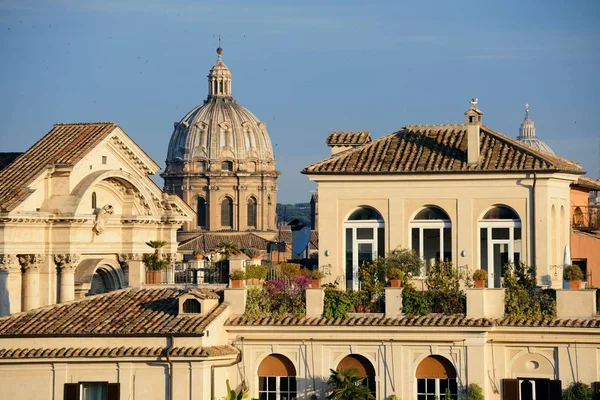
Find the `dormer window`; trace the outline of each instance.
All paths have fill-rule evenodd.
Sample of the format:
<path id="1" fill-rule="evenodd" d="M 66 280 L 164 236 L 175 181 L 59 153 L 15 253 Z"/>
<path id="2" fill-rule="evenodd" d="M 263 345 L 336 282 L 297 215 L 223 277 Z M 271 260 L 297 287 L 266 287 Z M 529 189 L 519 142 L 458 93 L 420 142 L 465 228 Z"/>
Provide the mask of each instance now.
<path id="1" fill-rule="evenodd" d="M 201 306 L 200 302 L 196 299 L 188 298 L 190 299 L 186 299 L 183 305 L 183 313 L 188 314 L 200 314 L 201 312 Z"/>

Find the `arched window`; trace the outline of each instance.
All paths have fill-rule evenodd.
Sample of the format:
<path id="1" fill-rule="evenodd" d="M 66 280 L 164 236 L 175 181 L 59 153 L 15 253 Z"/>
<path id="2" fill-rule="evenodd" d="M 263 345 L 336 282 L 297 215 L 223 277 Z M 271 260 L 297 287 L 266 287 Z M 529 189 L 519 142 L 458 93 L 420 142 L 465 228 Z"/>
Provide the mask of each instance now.
<path id="1" fill-rule="evenodd" d="M 97 197 L 96 192 L 93 192 L 91 196 L 91 200 L 92 210 L 96 210 L 97 206 Z"/>
<path id="2" fill-rule="evenodd" d="M 233 202 L 231 198 L 227 197 L 221 202 L 221 224 L 222 228 L 231 229 L 233 228 Z"/>
<path id="3" fill-rule="evenodd" d="M 497 205 L 486 212 L 479 224 L 480 256 L 480 268 L 488 271 L 488 287 L 495 288 L 501 287 L 501 280 L 503 276 L 504 267 L 508 262 L 518 263 L 521 261 L 522 247 L 522 242 L 521 221 L 517 213 L 509 207 L 501 205 Z"/>
<path id="4" fill-rule="evenodd" d="M 375 379 L 376 377 L 375 370 L 371 362 L 364 356 L 357 354 L 352 354 L 343 358 L 338 365 L 336 369 L 338 371 L 345 369 L 355 369 L 361 377 L 366 378 L 362 381 L 362 385 L 366 386 L 370 391 L 372 395 L 376 398 L 376 383 Z"/>
<path id="5" fill-rule="evenodd" d="M 186 299 L 183 305 L 183 312 L 189 314 L 197 314 L 201 313 L 201 305 L 199 301 L 195 299 Z"/>
<path id="6" fill-rule="evenodd" d="M 255 198 L 254 197 L 250 197 L 247 202 L 247 227 L 250 228 L 256 228 L 257 226 L 257 202 Z"/>
<path id="7" fill-rule="evenodd" d="M 349 289 L 359 290 L 359 277 L 358 273 L 360 265 L 365 262 L 374 260 L 378 255 L 383 256 L 385 253 L 385 230 L 383 218 L 378 211 L 370 207 L 361 207 L 352 212 L 344 224 L 345 246 L 346 288 Z"/>
<path id="8" fill-rule="evenodd" d="M 584 216 L 582 210 L 578 205 L 574 210 L 573 219 L 573 224 L 575 227 L 579 227 L 583 226 L 584 222 Z"/>
<path id="9" fill-rule="evenodd" d="M 286 357 L 280 354 L 271 354 L 264 359 L 259 366 L 258 371 L 258 376 L 259 382 L 258 386 L 259 394 L 259 399 L 263 400 L 280 399 L 293 399 L 297 397 L 297 392 L 296 371 L 292 362 Z"/>
<path id="10" fill-rule="evenodd" d="M 424 261 L 424 270 L 421 275 L 426 275 L 428 269 L 437 261 L 452 260 L 451 222 L 447 213 L 439 207 L 433 206 L 426 206 L 415 215 L 414 219 L 410 222 L 411 236 L 411 247 Z"/>
<path id="11" fill-rule="evenodd" d="M 457 399 L 458 393 L 456 374 L 454 367 L 451 362 L 442 356 L 432 355 L 421 361 L 416 370 L 417 388 L 417 400 L 427 400 L 436 398 L 448 400 L 445 395 L 446 391 L 449 390 L 453 400 Z"/>
<path id="12" fill-rule="evenodd" d="M 206 201 L 203 197 L 198 197 L 197 204 L 197 223 L 198 227 L 205 228 L 206 228 Z"/>
<path id="13" fill-rule="evenodd" d="M 229 171 L 229 172 L 233 170 L 233 162 L 229 161 L 223 161 L 221 165 L 221 170 L 224 171 Z"/>

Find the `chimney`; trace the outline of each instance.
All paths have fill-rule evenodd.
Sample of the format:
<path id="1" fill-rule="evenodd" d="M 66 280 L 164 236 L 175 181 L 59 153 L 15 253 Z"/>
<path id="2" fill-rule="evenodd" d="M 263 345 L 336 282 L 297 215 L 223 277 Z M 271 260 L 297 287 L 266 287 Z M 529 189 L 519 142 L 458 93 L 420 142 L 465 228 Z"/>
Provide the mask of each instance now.
<path id="1" fill-rule="evenodd" d="M 370 131 L 329 131 L 326 141 L 326 143 L 331 149 L 331 156 L 335 155 L 339 153 L 371 142 Z"/>
<path id="2" fill-rule="evenodd" d="M 465 112 L 467 131 L 467 149 L 468 165 L 474 165 L 478 164 L 480 157 L 480 135 L 481 119 L 483 112 L 477 108 L 478 99 L 474 98 L 471 101 L 471 107 Z"/>

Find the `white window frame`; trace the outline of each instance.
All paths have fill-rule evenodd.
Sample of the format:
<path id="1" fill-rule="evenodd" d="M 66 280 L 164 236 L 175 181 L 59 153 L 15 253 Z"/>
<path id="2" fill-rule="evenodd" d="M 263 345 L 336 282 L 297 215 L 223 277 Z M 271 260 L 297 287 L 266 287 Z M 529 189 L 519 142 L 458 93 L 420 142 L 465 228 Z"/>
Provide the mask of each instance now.
<path id="1" fill-rule="evenodd" d="M 455 380 L 457 385 L 457 390 L 456 395 L 457 397 L 459 393 L 458 388 L 458 382 L 457 378 L 417 378 L 416 395 L 416 399 L 420 395 L 432 395 L 429 393 L 420 393 L 418 390 L 418 380 L 421 379 L 426 380 L 431 379 L 435 380 L 435 392 L 433 395 L 437 396 L 439 398 L 443 395 L 445 395 L 445 393 L 441 393 L 440 390 L 440 380 L 445 380 L 450 381 L 450 379 L 454 379 Z"/>
<path id="2" fill-rule="evenodd" d="M 509 262 L 514 262 L 514 232 L 517 227 L 521 229 L 521 239 L 522 244 L 521 249 L 521 260 L 523 260 L 524 246 L 523 247 L 524 235 L 522 225 L 520 220 L 514 220 L 486 219 L 479 222 L 477 231 L 478 241 L 478 264 L 480 264 L 482 250 L 481 247 L 481 229 L 484 228 L 487 230 L 487 238 L 488 242 L 487 251 L 487 268 L 484 268 L 483 265 L 479 265 L 479 268 L 488 270 L 488 288 L 494 288 L 494 281 L 495 273 L 493 270 L 493 252 L 494 244 L 508 244 Z M 509 228 L 509 239 L 492 239 L 492 230 L 496 228 Z M 490 272 L 490 265 L 492 266 L 492 270 Z"/>
<path id="3" fill-rule="evenodd" d="M 409 237 L 409 248 L 413 250 L 412 237 L 412 232 L 413 228 L 419 228 L 419 249 L 418 254 L 424 263 L 419 277 L 426 278 L 427 276 L 424 254 L 424 246 L 423 229 L 438 229 L 440 233 L 440 254 L 443 260 L 444 248 L 444 228 L 450 228 L 451 241 L 452 239 L 452 225 L 450 220 L 414 220 L 410 221 L 409 226 L 408 239 Z M 452 249 L 452 242 L 450 245 L 450 253 L 453 254 Z M 452 261 L 453 256 L 451 258 Z"/>
<path id="4" fill-rule="evenodd" d="M 346 267 L 347 263 L 346 256 L 346 242 L 347 238 L 346 233 L 346 229 L 352 229 L 352 248 L 353 255 L 352 257 L 353 263 L 352 290 L 359 290 L 359 280 L 358 249 L 359 244 L 372 244 L 372 259 L 375 260 L 378 256 L 378 250 L 379 246 L 378 237 L 378 228 L 385 228 L 384 222 L 380 220 L 354 220 L 344 222 L 343 231 L 344 275 L 346 275 Z M 357 228 L 372 228 L 373 232 L 373 239 L 357 239 Z M 345 276 L 346 286 L 348 286 L 349 277 Z"/>
<path id="5" fill-rule="evenodd" d="M 262 394 L 266 394 L 267 396 L 274 393 L 279 400 L 281 395 L 285 395 L 289 397 L 291 393 L 289 389 L 289 378 L 296 378 L 296 393 L 294 397 L 297 398 L 298 396 L 298 381 L 297 376 L 258 376 L 258 382 L 257 387 L 259 388 L 258 393 L 258 398 Z M 260 378 L 276 378 L 275 392 L 267 390 L 260 390 Z M 281 378 L 288 378 L 288 391 L 282 394 L 280 391 Z"/>

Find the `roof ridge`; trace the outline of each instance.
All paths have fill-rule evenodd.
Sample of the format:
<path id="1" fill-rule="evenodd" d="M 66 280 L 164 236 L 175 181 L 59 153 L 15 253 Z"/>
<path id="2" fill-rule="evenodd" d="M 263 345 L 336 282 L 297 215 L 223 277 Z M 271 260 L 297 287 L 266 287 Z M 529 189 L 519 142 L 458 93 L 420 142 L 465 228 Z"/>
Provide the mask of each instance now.
<path id="1" fill-rule="evenodd" d="M 54 126 L 66 126 L 87 125 L 118 125 L 114 122 L 110 121 L 100 121 L 96 122 L 82 122 L 62 123 L 55 123 Z"/>

